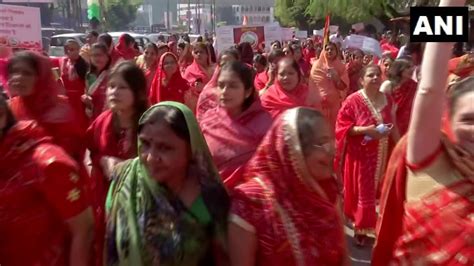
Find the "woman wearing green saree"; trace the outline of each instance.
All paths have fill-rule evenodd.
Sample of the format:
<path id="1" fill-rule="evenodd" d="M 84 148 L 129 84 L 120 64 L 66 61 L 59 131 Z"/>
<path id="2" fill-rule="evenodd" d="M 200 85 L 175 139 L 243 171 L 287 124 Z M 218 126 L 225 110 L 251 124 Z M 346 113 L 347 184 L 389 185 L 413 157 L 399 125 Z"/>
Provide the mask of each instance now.
<path id="1" fill-rule="evenodd" d="M 143 265 L 180 266 L 227 265 L 227 255 L 225 251 L 225 240 L 227 217 L 230 202 L 213 163 L 207 146 L 192 112 L 184 105 L 174 102 L 163 102 L 152 107 L 144 113 L 139 122 L 138 137 L 138 157 L 125 162 L 116 169 L 115 180 L 111 186 L 107 200 L 107 228 L 106 265 L 129 265 L 138 266 Z"/>

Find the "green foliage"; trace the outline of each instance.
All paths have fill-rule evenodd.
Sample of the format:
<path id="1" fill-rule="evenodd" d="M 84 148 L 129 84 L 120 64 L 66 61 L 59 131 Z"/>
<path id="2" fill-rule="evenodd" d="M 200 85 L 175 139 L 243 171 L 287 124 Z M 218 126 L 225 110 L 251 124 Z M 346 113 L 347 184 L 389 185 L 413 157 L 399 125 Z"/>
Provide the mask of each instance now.
<path id="1" fill-rule="evenodd" d="M 106 0 L 104 2 L 105 10 L 104 14 L 106 23 L 106 27 L 110 30 L 125 30 L 129 24 L 136 20 L 137 12 L 138 8 L 144 1 L 132 0 Z"/>

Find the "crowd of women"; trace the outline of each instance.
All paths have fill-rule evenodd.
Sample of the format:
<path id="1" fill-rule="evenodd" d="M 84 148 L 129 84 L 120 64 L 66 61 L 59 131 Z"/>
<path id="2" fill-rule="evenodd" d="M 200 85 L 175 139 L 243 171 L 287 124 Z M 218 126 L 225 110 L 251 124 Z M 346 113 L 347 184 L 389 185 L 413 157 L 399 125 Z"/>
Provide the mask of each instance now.
<path id="1" fill-rule="evenodd" d="M 0 62 L 5 97 L 0 98 L 0 265 L 211 265 L 351 265 L 347 245 L 369 246 L 368 238 L 376 237 L 372 265 L 474 265 L 474 249 L 474 56 L 471 52 L 452 58 L 451 43 L 406 44 L 400 52 L 393 39 L 385 38 L 380 41 L 387 51 L 382 58 L 375 58 L 359 50 L 341 50 L 338 42 L 293 41 L 283 45 L 275 40 L 268 52 L 255 54 L 250 44 L 244 43 L 223 51 L 216 59 L 212 45 L 202 42 L 149 44 L 139 53 L 132 38 L 125 33 L 114 46 L 110 35 L 91 32 L 84 48 L 72 39 L 65 44 L 65 58 L 50 58 L 31 52 L 19 52 Z M 354 243 L 346 243 L 344 225 L 354 228 Z M 440 5 L 464 5 L 462 0 L 442 0 Z"/>

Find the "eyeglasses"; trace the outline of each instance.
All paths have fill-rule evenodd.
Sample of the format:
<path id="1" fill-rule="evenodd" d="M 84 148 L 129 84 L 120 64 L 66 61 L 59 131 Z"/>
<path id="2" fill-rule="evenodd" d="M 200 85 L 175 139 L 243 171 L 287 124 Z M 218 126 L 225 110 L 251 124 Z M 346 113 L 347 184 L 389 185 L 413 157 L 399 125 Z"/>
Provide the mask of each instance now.
<path id="1" fill-rule="evenodd" d="M 330 141 L 319 145 L 320 144 L 313 144 L 313 147 L 320 149 L 328 153 L 332 153 L 334 151 L 335 147 L 335 143 L 334 141 Z"/>

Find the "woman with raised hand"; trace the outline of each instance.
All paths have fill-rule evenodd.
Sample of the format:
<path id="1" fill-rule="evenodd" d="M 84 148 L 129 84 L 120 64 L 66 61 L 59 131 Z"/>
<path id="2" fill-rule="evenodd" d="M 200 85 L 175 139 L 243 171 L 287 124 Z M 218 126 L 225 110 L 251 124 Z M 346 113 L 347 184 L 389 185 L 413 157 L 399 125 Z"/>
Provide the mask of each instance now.
<path id="1" fill-rule="evenodd" d="M 0 96 L 0 218 L 0 258 L 2 265 L 21 266 L 19 265 L 82 266 L 90 266 L 92 261 L 93 219 L 92 212 L 86 195 L 85 180 L 80 177 L 78 164 L 58 146 L 52 140 L 36 121 L 17 121 L 15 116 L 9 109 L 4 98 Z M 20 84 L 12 84 L 14 91 Z M 25 82 L 21 85 L 27 86 Z"/>
<path id="2" fill-rule="evenodd" d="M 218 106 L 206 112 L 201 119 L 200 123 L 205 139 L 208 144 L 215 163 L 226 188 L 230 190 L 242 181 L 242 175 L 245 165 L 252 156 L 261 140 L 271 125 L 272 121 L 270 114 L 262 108 L 260 101 L 253 87 L 253 70 L 241 62 L 235 61 L 230 63 L 225 64 L 220 70 L 217 81 L 217 102 Z"/>
<path id="3" fill-rule="evenodd" d="M 344 185 L 344 212 L 347 218 L 354 223 L 354 233 L 356 244 L 360 246 L 364 245 L 368 236 L 373 236 L 377 218 L 376 209 L 377 187 L 385 171 L 390 152 L 390 148 L 399 138 L 393 116 L 393 104 L 390 98 L 379 91 L 381 80 L 381 71 L 379 66 L 373 64 L 364 68 L 361 73 L 362 81 L 362 88 L 348 97 L 345 101 L 338 114 L 336 124 L 336 143 L 337 151 L 335 163 L 336 171 Z"/>
<path id="4" fill-rule="evenodd" d="M 468 77 L 454 86 L 449 97 L 448 111 L 450 127 L 445 127 L 442 123 L 444 114 L 445 96 L 448 73 L 448 62 L 451 56 L 451 43 L 426 43 L 421 70 L 422 78 L 414 101 L 412 117 L 407 136 L 400 141 L 391 158 L 382 189 L 381 206 L 381 216 L 377 228 L 377 239 L 373 255 L 373 265 L 474 265 L 473 243 L 474 239 L 474 226 L 472 218 L 474 209 L 474 85 L 474 77 Z M 466 1 L 460 0 L 442 0 L 439 6 L 463 6 Z"/>
<path id="5" fill-rule="evenodd" d="M 196 120 L 191 110 L 182 104 L 174 102 L 162 102 L 148 109 L 140 119 L 138 129 L 138 157 L 127 161 L 117 167 L 107 201 L 107 234 L 106 265 L 178 265 L 187 266 L 210 265 L 227 265 L 226 238 L 229 198 L 222 184 Z"/>
<path id="6" fill-rule="evenodd" d="M 319 106 L 319 96 L 316 91 L 309 90 L 308 86 L 303 83 L 303 75 L 297 62 L 292 58 L 284 58 L 279 61 L 277 65 L 276 76 L 276 81 L 268 90 L 264 91 L 261 97 L 262 106 L 268 111 L 269 111 L 273 118 L 276 117 L 288 109 L 302 106 L 316 108 Z"/>
<path id="7" fill-rule="evenodd" d="M 259 146 L 244 175 L 246 182 L 236 187 L 232 194 L 232 204 L 229 222 L 229 249 L 232 266 L 253 266 L 346 265 L 347 255 L 343 229 L 338 204 L 338 188 L 333 174 L 334 138 L 332 129 L 318 111 L 305 108 L 295 108 L 287 111 L 277 118 Z"/>
<path id="8" fill-rule="evenodd" d="M 107 87 L 106 98 L 108 109 L 98 116 L 92 123 L 86 132 L 86 139 L 87 147 L 90 153 L 90 159 L 92 164 L 91 175 L 91 193 L 96 221 L 96 250 L 98 257 L 97 261 L 101 262 L 105 230 L 104 209 L 106 196 L 109 188 L 111 177 L 111 173 L 114 166 L 121 161 L 137 156 L 137 150 L 136 143 L 138 122 L 139 118 L 147 108 L 146 87 L 146 79 L 141 69 L 132 62 L 128 61 L 122 61 L 117 64 L 110 74 Z"/>
<path id="9" fill-rule="evenodd" d="M 313 64 L 310 75 L 309 86 L 310 90 L 318 92 L 320 94 L 322 111 L 330 124 L 331 125 L 335 125 L 338 112 L 341 106 L 343 99 L 345 99 L 350 84 L 348 75 L 345 66 L 340 59 L 340 52 L 336 44 L 332 43 L 327 43 L 318 60 Z"/>

